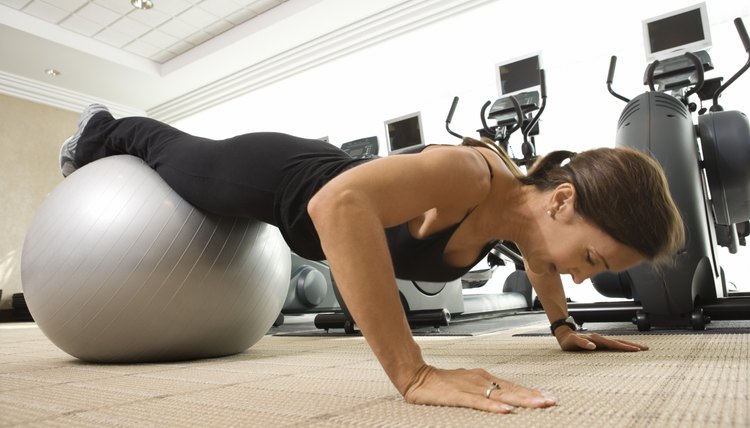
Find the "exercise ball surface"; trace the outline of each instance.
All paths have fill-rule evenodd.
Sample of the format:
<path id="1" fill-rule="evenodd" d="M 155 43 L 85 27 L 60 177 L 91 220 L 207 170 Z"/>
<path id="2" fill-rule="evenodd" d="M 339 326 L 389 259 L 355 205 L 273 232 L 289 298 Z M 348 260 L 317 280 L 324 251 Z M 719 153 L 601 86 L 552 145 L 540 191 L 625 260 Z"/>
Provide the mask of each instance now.
<path id="1" fill-rule="evenodd" d="M 211 215 L 196 209 L 174 192 L 153 169 L 136 157 L 121 155 L 101 159 L 81 168 L 61 182 L 45 199 L 28 230 L 22 253 L 22 281 L 24 296 L 32 316 L 43 333 L 63 351 L 84 361 L 117 363 L 174 361 L 223 356 L 243 352 L 263 337 L 280 313 L 288 288 L 290 276 L 290 251 L 277 228 L 255 220 Z"/>

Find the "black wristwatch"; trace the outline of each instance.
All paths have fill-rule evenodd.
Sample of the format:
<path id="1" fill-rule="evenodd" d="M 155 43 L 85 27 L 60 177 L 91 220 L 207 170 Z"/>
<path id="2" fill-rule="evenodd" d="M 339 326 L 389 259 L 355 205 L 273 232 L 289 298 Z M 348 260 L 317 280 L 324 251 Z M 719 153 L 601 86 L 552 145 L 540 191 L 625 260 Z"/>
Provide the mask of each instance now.
<path id="1" fill-rule="evenodd" d="M 574 319 L 571 315 L 566 318 L 557 320 L 550 325 L 550 329 L 553 335 L 555 334 L 555 330 L 559 327 L 563 325 L 567 325 L 574 331 L 578 330 Z"/>

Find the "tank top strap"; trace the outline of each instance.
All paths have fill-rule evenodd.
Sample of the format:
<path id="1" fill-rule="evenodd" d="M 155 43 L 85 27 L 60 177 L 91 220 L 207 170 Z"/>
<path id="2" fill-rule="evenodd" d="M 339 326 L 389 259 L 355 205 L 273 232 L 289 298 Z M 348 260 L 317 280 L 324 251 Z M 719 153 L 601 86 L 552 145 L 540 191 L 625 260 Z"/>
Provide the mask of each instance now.
<path id="1" fill-rule="evenodd" d="M 478 147 L 471 146 L 467 146 L 477 151 L 484 160 L 488 168 L 491 180 L 494 178 L 494 174 L 492 169 L 491 164 L 481 151 L 476 148 Z"/>

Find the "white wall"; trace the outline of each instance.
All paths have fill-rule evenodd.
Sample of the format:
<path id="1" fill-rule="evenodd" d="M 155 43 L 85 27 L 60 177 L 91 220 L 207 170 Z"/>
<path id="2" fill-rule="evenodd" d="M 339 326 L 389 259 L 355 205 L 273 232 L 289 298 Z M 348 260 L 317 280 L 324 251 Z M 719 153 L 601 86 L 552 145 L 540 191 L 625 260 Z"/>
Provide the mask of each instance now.
<path id="1" fill-rule="evenodd" d="M 460 133 L 471 134 L 480 126 L 479 109 L 486 100 L 495 100 L 497 92 L 493 71 L 495 63 L 535 51 L 542 51 L 549 97 L 537 142 L 540 153 L 563 148 L 577 151 L 599 146 L 613 146 L 616 123 L 624 103 L 608 94 L 605 84 L 610 55 L 618 55 L 618 65 L 613 88 L 629 98 L 647 90 L 641 83 L 645 64 L 640 20 L 695 4 L 698 0 L 632 0 L 625 2 L 586 0 L 562 2 L 554 0 L 498 0 L 336 60 L 206 111 L 175 124 L 186 131 L 208 137 L 221 138 L 252 131 L 279 131 L 312 138 L 327 136 L 336 145 L 358 138 L 377 135 L 381 143 L 381 154 L 385 154 L 383 121 L 416 111 L 421 112 L 427 143 L 456 143 L 456 139 L 445 132 L 444 124 L 453 96 L 458 95 L 461 99 L 451 127 Z M 727 80 L 748 59 L 731 20 L 740 16 L 750 28 L 750 1 L 707 0 L 714 48 L 710 50 L 716 69 L 706 77 L 724 76 Z M 721 98 L 724 108 L 750 112 L 750 77 L 749 73 L 734 84 Z M 577 287 L 568 293 L 586 300 L 590 296 L 590 287 Z M 747 260 L 747 250 L 741 258 Z"/>

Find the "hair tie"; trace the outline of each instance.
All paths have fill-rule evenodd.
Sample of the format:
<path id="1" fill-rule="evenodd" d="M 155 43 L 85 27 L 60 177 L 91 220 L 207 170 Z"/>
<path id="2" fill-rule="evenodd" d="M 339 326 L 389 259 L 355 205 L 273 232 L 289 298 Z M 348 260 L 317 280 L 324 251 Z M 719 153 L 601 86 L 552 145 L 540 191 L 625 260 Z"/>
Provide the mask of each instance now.
<path id="1" fill-rule="evenodd" d="M 575 152 L 568 152 L 568 156 L 563 159 L 562 160 L 560 163 L 560 167 L 564 167 L 570 163 L 570 161 L 578 154 Z"/>

